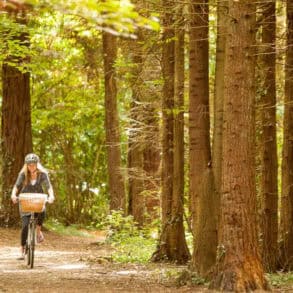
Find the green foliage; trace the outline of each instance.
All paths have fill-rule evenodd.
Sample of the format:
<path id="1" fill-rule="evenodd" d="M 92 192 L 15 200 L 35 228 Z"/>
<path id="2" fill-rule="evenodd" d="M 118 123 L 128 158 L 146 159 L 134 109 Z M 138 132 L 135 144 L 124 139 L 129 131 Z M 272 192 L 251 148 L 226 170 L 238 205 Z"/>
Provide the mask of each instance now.
<path id="1" fill-rule="evenodd" d="M 26 2 L 34 6 L 34 10 L 51 11 L 58 11 L 68 15 L 77 16 L 80 20 L 85 21 L 95 27 L 95 29 L 103 29 L 113 34 L 136 38 L 135 32 L 138 27 L 142 27 L 158 31 L 159 29 L 159 23 L 156 15 L 152 15 L 148 18 L 141 15 L 135 10 L 135 6 L 128 0 L 109 0 L 105 1 L 87 0 L 68 0 L 64 1 L 52 0 L 49 1 L 45 0 L 27 0 Z"/>
<path id="2" fill-rule="evenodd" d="M 122 239 L 117 243 L 113 243 L 116 250 L 112 255 L 113 260 L 117 262 L 128 263 L 146 263 L 150 260 L 151 256 L 155 249 L 156 243 L 155 239 L 147 238 L 143 235 L 137 235 L 139 236 L 134 236 Z"/>
<path id="3" fill-rule="evenodd" d="M 135 38 L 136 30 L 141 27 L 151 30 L 159 30 L 158 14 L 145 13 L 148 17 L 141 15 L 133 4 L 129 0 L 117 1 L 69 0 L 65 1 L 49 0 L 27 0 L 23 3 L 29 5 L 21 18 L 3 11 L 0 14 L 0 62 L 4 61 L 22 70 L 31 71 L 32 124 L 34 151 L 38 153 L 45 167 L 49 169 L 57 200 L 53 209 L 48 212 L 63 222 L 70 224 L 76 222 L 80 223 L 101 222 L 108 212 L 108 196 L 104 117 L 104 109 L 103 62 L 101 34 L 102 30 L 121 36 Z M 131 95 L 125 80 L 121 79 L 119 84 L 118 104 L 121 115 L 121 128 L 125 128 L 127 117 L 127 111 Z M 121 135 L 122 155 L 123 164 L 127 159 L 127 133 L 123 131 Z M 121 58 L 123 52 L 119 52 L 117 65 Z"/>
<path id="4" fill-rule="evenodd" d="M 85 230 L 83 229 L 81 229 L 81 227 L 77 225 L 65 226 L 62 224 L 56 219 L 47 219 L 44 225 L 46 227 L 45 228 L 49 230 L 57 233 L 63 235 L 73 236 L 88 237 L 93 237 L 92 235 Z"/>
<path id="5" fill-rule="evenodd" d="M 30 51 L 29 42 L 26 36 L 28 36 L 29 32 L 28 28 L 25 24 L 18 22 L 13 18 L 8 17 L 8 15 L 0 12 L 0 62 L 5 62 L 10 65 L 18 68 L 23 71 L 27 71 L 29 65 L 28 60 L 28 56 L 30 56 L 34 53 Z"/>
<path id="6" fill-rule="evenodd" d="M 270 274 L 266 274 L 266 276 L 268 279 L 271 285 L 275 287 L 293 286 L 293 273 L 291 272 L 286 273 L 278 272 L 279 273 Z M 291 289 L 292 291 L 292 288 Z"/>
<path id="7" fill-rule="evenodd" d="M 31 39 L 31 45 L 32 49 L 40 52 L 31 59 L 32 70 L 32 125 L 34 141 L 34 151 L 39 153 L 45 166 L 50 170 L 52 181 L 56 194 L 58 207 L 53 211 L 54 215 L 67 223 L 80 222 L 87 223 L 92 220 L 96 221 L 107 213 L 107 206 L 108 200 L 106 183 L 107 179 L 106 174 L 104 121 L 103 88 L 99 91 L 100 82 L 99 75 L 103 73 L 98 64 L 101 58 L 97 54 L 90 55 L 93 59 L 89 59 L 88 54 L 95 51 L 99 52 L 99 37 L 96 33 L 89 38 L 80 36 L 70 25 L 77 25 L 76 19 L 71 16 L 62 15 L 57 12 L 53 14 L 46 13 L 46 17 L 35 18 L 35 32 Z"/>
<path id="8" fill-rule="evenodd" d="M 123 213 L 120 211 L 112 211 L 112 213 L 106 217 L 104 223 L 102 223 L 102 227 L 107 228 L 108 233 L 107 238 L 107 242 L 112 244 L 115 248 L 115 251 L 112 256 L 113 260 L 124 263 L 144 263 L 148 262 L 151 256 L 154 251 L 156 246 L 157 240 L 151 236 L 151 230 L 146 228 L 142 229 L 139 229 L 134 221 L 132 216 L 123 216 Z M 97 226 L 101 229 L 101 224 Z"/>
<path id="9" fill-rule="evenodd" d="M 160 279 L 162 283 L 170 283 L 178 287 L 185 286 L 185 285 L 189 286 L 193 286 L 208 285 L 208 281 L 198 275 L 194 272 L 189 270 L 184 267 L 180 267 L 176 266 L 177 267 L 170 267 L 165 269 L 160 272 L 157 273 L 161 274 Z"/>
<path id="10" fill-rule="evenodd" d="M 187 228 L 186 222 L 184 222 L 185 226 L 185 236 L 186 242 L 190 252 L 192 253 L 193 249 L 193 237 L 192 233 L 188 231 L 188 226 Z"/>
<path id="11" fill-rule="evenodd" d="M 137 229 L 134 221 L 132 216 L 125 216 L 123 215 L 123 211 L 117 211 L 113 210 L 105 219 L 104 222 L 97 224 L 96 228 L 107 228 L 108 233 L 107 237 L 109 242 L 114 241 L 112 242 L 117 242 L 121 239 L 127 238 L 131 236 L 136 236 L 138 232 L 138 229 Z"/>

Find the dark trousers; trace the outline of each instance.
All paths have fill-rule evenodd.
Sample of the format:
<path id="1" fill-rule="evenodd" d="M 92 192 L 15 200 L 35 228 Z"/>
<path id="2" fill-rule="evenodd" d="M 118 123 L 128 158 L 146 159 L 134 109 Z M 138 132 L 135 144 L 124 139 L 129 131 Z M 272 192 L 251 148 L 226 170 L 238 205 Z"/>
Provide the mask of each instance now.
<path id="1" fill-rule="evenodd" d="M 28 227 L 31 215 L 26 215 L 21 217 L 22 221 L 21 239 L 21 246 L 25 246 L 28 234 Z M 37 225 L 43 226 L 41 225 L 43 224 L 45 217 L 45 211 L 44 211 L 40 213 L 35 213 L 35 217 L 37 218 Z"/>

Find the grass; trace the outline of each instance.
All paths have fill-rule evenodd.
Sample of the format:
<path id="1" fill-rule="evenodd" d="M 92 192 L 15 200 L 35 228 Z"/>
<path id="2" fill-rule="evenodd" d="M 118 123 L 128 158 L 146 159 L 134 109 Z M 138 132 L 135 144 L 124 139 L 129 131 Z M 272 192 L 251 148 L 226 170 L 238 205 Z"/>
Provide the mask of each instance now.
<path id="1" fill-rule="evenodd" d="M 132 226 L 131 233 L 128 229 L 120 231 L 115 230 L 113 234 L 109 237 L 107 241 L 115 250 L 112 255 L 112 259 L 117 262 L 122 263 L 147 263 L 150 259 L 152 254 L 155 250 L 157 242 L 154 238 L 140 235 L 139 231 Z M 65 226 L 56 220 L 50 219 L 44 224 L 45 228 L 61 235 L 84 237 L 93 237 L 90 229 L 86 229 L 77 225 Z M 132 233 L 134 229 L 135 233 Z"/>
<path id="2" fill-rule="evenodd" d="M 115 246 L 115 251 L 112 255 L 113 260 L 117 262 L 126 263 L 147 263 L 150 259 L 152 254 L 155 250 L 156 246 L 156 240 L 137 235 L 130 237 L 121 239 L 119 242 L 112 242 L 112 246 Z"/>
<path id="3" fill-rule="evenodd" d="M 56 220 L 52 219 L 45 221 L 44 227 L 50 231 L 56 232 L 57 233 L 61 235 L 73 236 L 88 237 L 93 237 L 90 232 L 89 232 L 77 225 L 64 226 L 64 225 L 60 223 Z"/>
<path id="4" fill-rule="evenodd" d="M 283 272 L 280 272 L 272 274 L 267 274 L 266 276 L 268 279 L 271 285 L 272 286 L 277 288 L 282 287 L 290 286 L 291 288 L 293 285 L 293 272 L 289 272 L 285 273 Z"/>

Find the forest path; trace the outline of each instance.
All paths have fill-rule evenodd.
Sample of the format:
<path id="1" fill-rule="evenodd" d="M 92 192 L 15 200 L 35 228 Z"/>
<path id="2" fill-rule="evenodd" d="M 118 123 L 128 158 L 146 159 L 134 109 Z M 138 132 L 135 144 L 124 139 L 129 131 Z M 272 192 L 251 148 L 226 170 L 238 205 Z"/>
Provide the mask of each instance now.
<path id="1" fill-rule="evenodd" d="M 110 246 L 104 243 L 105 237 L 102 233 L 97 232 L 90 237 L 65 236 L 49 231 L 44 231 L 45 241 L 36 247 L 35 260 L 35 265 L 34 269 L 29 269 L 25 264 L 23 260 L 17 260 L 19 253 L 19 230 L 7 229 L 0 228 L 0 292 L 20 292 L 24 293 L 29 292 L 102 292 L 201 292 L 207 290 L 202 287 L 194 288 L 182 287 L 179 289 L 174 286 L 164 286 L 161 281 L 165 266 L 155 265 L 151 268 L 147 266 L 131 264 L 117 264 L 110 261 L 112 249 Z"/>

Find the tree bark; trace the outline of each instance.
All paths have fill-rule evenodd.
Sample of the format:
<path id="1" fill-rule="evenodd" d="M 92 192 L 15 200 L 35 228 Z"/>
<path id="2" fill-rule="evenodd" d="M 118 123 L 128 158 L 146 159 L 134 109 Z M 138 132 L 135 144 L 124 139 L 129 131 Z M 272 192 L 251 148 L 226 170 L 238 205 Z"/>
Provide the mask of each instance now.
<path id="1" fill-rule="evenodd" d="M 178 4 L 176 14 L 175 43 L 175 73 L 174 102 L 175 110 L 173 111 L 174 115 L 174 150 L 173 163 L 174 161 L 173 170 L 173 188 L 172 211 L 173 216 L 176 221 L 174 224 L 174 228 L 178 235 L 173 245 L 181 250 L 181 255 L 183 259 L 188 259 L 190 254 L 187 246 L 183 224 L 184 202 L 184 152 L 184 88 L 185 72 L 184 67 L 185 63 L 184 52 L 185 44 L 184 40 L 185 36 L 184 23 L 184 18 L 182 14 L 182 6 Z"/>
<path id="2" fill-rule="evenodd" d="M 13 66 L 4 61 L 2 68 L 2 87 L 3 91 L 2 112 L 2 123 L 1 136 L 2 158 L 3 162 L 2 169 L 2 200 L 1 225 L 10 226 L 15 226 L 19 221 L 18 205 L 13 206 L 10 198 L 12 189 L 18 175 L 24 163 L 24 158 L 27 153 L 32 152 L 31 112 L 30 95 L 30 73 L 21 71 L 17 66 L 24 66 L 28 58 L 19 58 L 11 56 L 6 59 L 7 62 L 11 58 L 16 59 L 18 63 Z M 23 46 L 29 46 L 28 34 L 23 33 L 15 38 L 21 42 Z M 16 21 L 25 25 L 26 23 L 25 16 L 23 13 Z"/>
<path id="3" fill-rule="evenodd" d="M 163 19 L 163 44 L 162 61 L 163 81 L 162 114 L 162 180 L 162 194 L 161 198 L 162 216 L 162 229 L 158 246 L 152 257 L 152 261 L 170 261 L 178 263 L 185 263 L 189 258 L 189 253 L 187 249 L 182 221 L 182 210 L 178 201 L 173 199 L 174 191 L 173 185 L 174 175 L 174 119 L 173 115 L 174 107 L 174 90 L 175 68 L 175 46 L 174 39 L 175 35 L 174 28 L 174 21 L 172 13 L 174 8 L 174 1 L 166 0 L 163 3 L 164 12 Z"/>
<path id="4" fill-rule="evenodd" d="M 159 55 L 161 47 L 158 41 L 160 36 L 155 32 L 141 28 L 137 30 L 137 40 L 128 42 L 128 50 L 132 59 L 131 74 L 131 84 L 133 95 L 133 99 L 130 114 L 131 118 L 129 134 L 129 166 L 128 170 L 129 180 L 129 213 L 133 215 L 136 220 L 140 219 L 140 226 L 144 223 L 149 223 L 160 217 L 160 201 L 159 197 L 160 183 L 159 173 L 160 160 L 159 117 L 158 110 L 161 97 L 161 87 L 154 82 L 161 78 L 161 67 Z M 157 9 L 157 3 L 152 3 L 145 1 L 135 0 L 134 3 L 137 11 L 146 17 L 150 17 L 150 12 Z"/>
<path id="5" fill-rule="evenodd" d="M 144 107 L 144 121 L 145 129 L 144 138 L 145 144 L 143 156 L 144 162 L 144 168 L 145 178 L 144 182 L 145 190 L 147 190 L 147 194 L 145 196 L 145 200 L 146 210 L 151 220 L 155 219 L 159 217 L 160 199 L 159 195 L 160 185 L 160 164 L 161 160 L 160 151 L 160 144 L 159 121 L 158 116 L 154 113 L 156 113 L 156 108 L 153 102 L 152 103 L 148 102 Z M 155 96 L 159 99 L 161 97 Z"/>
<path id="6" fill-rule="evenodd" d="M 134 221 L 139 225 L 137 226 L 142 227 L 144 222 L 144 213 L 145 209 L 144 200 L 144 178 L 143 173 L 144 163 L 143 150 L 144 152 L 143 129 L 143 109 L 142 102 L 143 104 L 142 93 L 142 66 L 143 62 L 142 53 L 142 48 L 140 44 L 142 41 L 141 37 L 137 40 L 128 42 L 132 61 L 131 83 L 132 93 L 132 99 L 130 113 L 130 123 L 128 149 L 128 166 L 129 188 L 129 206 L 128 213 L 133 215 Z"/>
<path id="7" fill-rule="evenodd" d="M 67 212 L 65 216 L 65 218 L 68 224 L 73 223 L 75 223 L 77 219 L 76 215 L 77 211 L 79 214 L 80 212 L 81 211 L 76 209 L 77 203 L 77 194 L 79 191 L 76 187 L 77 185 L 76 178 L 74 174 L 76 169 L 75 170 L 73 155 L 73 150 L 72 148 L 74 141 L 72 137 L 68 137 L 70 138 L 64 138 L 62 144 L 64 160 L 64 165 L 66 185 L 66 201 L 67 209 L 66 207 Z"/>
<path id="8" fill-rule="evenodd" d="M 262 17 L 263 21 L 262 26 L 261 66 L 262 70 L 260 71 L 262 83 L 261 92 L 261 99 L 260 103 L 261 107 L 262 130 L 261 145 L 261 212 L 262 258 L 266 271 L 275 271 L 276 267 L 277 253 L 278 227 L 278 174 L 277 150 L 276 133 L 276 85 L 275 72 L 276 60 L 275 47 L 276 29 L 275 0 L 262 4 Z"/>
<path id="9" fill-rule="evenodd" d="M 293 269 L 293 2 L 288 0 L 287 3 L 287 47 L 286 54 L 285 77 L 285 98 L 284 102 L 285 106 L 284 120 L 284 124 L 282 164 L 282 184 L 281 207 L 280 236 L 281 236 L 280 255 L 280 264 L 282 269 L 289 271 Z"/>
<path id="10" fill-rule="evenodd" d="M 120 140 L 119 121 L 117 105 L 117 91 L 115 71 L 115 66 L 114 66 L 117 54 L 117 50 L 116 37 L 106 32 L 103 32 L 103 53 L 105 77 L 105 122 L 106 136 L 107 158 L 109 183 L 110 203 L 110 210 L 120 210 L 125 211 L 125 186 L 124 179 L 121 172 L 121 159 Z"/>
<path id="11" fill-rule="evenodd" d="M 255 42 L 255 19 L 256 9 L 255 4 L 247 0 L 234 1 L 230 0 L 229 5 L 227 29 L 225 64 L 225 83 L 224 96 L 223 153 L 221 206 L 219 240 L 217 255 L 217 264 L 214 277 L 209 287 L 220 290 L 239 292 L 268 288 L 264 275 L 258 249 L 256 209 L 255 168 L 255 130 L 254 126 L 255 68 L 254 48 Z"/>
<path id="12" fill-rule="evenodd" d="M 212 155 L 212 168 L 214 175 L 215 197 L 215 204 L 214 202 L 217 225 L 218 227 L 218 222 L 220 210 L 220 198 L 221 186 L 222 164 L 222 155 L 223 133 L 223 114 L 224 92 L 224 72 L 225 56 L 226 34 L 225 26 L 227 21 L 226 16 L 228 5 L 228 1 L 217 1 L 217 29 L 216 52 L 215 84 L 214 109 L 214 125 L 213 132 Z"/>
<path id="13" fill-rule="evenodd" d="M 177 17 L 176 21 L 177 25 L 175 31 L 175 69 L 174 108 L 175 108 L 174 113 L 174 177 L 173 184 L 174 182 L 173 196 L 177 203 L 182 206 L 184 198 L 184 141 L 184 82 L 185 78 L 184 61 L 184 49 L 185 45 L 184 38 L 185 34 L 184 27 L 184 20 L 181 16 L 181 10 L 176 13 Z"/>
<path id="14" fill-rule="evenodd" d="M 209 24 L 208 18 L 209 12 L 208 5 L 208 1 L 202 1 L 199 5 L 196 1 L 192 1 L 191 10 L 190 33 L 189 66 L 190 64 L 189 83 L 189 137 L 190 141 L 189 148 L 189 159 L 190 193 L 192 217 L 192 223 L 194 238 L 194 250 L 192 258 L 192 266 L 199 274 L 204 276 L 208 273 L 215 262 L 217 240 L 214 204 L 214 189 L 205 187 L 206 182 L 212 183 L 213 177 L 209 171 L 211 163 L 210 130 L 209 103 L 209 67 L 208 63 L 209 53 L 208 30 Z M 210 176 L 208 180 L 204 176 Z"/>

